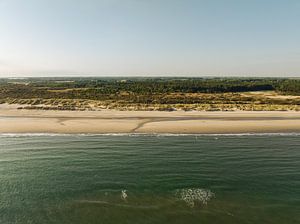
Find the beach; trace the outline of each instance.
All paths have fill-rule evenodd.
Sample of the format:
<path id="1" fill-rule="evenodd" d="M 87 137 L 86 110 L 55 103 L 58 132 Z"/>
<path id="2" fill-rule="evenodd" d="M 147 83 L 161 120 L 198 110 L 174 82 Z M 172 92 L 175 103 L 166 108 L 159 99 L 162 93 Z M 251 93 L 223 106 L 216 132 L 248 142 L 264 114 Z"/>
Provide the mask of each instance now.
<path id="1" fill-rule="evenodd" d="M 62 111 L 40 110 L 23 110 L 17 109 L 18 105 L 12 105 L 2 104 L 0 107 L 0 133 L 68 133 L 72 134 L 87 133 L 95 134 L 116 133 L 144 133 L 148 134 L 157 133 L 190 134 L 208 134 L 253 133 L 277 133 L 300 132 L 300 112 L 290 111 L 239 111 L 229 112 L 175 111 L 171 112 L 159 111 L 122 111 L 112 110 L 90 111 Z"/>

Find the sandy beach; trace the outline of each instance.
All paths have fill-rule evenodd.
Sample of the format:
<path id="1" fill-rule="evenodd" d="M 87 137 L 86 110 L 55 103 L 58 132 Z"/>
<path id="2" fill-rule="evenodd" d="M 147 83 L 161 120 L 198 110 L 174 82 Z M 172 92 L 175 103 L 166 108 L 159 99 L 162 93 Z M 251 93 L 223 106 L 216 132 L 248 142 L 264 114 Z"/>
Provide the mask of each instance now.
<path id="1" fill-rule="evenodd" d="M 17 110 L 18 105 L 10 105 L 2 104 L 0 107 L 0 133 L 187 133 L 207 134 L 248 133 L 269 133 L 300 132 L 300 112 L 264 112 L 266 111 L 252 112 L 239 111 L 231 112 L 203 112 L 193 111 L 189 112 L 179 111 L 170 112 L 150 111 L 117 111 L 113 110 L 91 111 L 54 111 L 32 110 Z"/>

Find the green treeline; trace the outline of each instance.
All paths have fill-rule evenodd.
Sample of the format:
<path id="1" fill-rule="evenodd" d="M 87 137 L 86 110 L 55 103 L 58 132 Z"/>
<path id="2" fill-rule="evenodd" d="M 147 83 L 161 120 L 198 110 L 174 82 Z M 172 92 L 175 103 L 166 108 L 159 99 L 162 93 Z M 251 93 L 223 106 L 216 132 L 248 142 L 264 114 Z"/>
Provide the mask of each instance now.
<path id="1" fill-rule="evenodd" d="M 234 93 L 252 91 L 264 91 L 271 90 L 276 91 L 282 94 L 300 95 L 300 79 L 286 79 L 264 78 L 251 79 L 235 78 L 101 78 L 30 78 L 28 79 L 0 79 L 0 99 L 9 98 L 23 99 L 36 98 L 41 98 L 48 99 L 52 98 L 75 99 L 109 100 L 113 100 L 125 98 L 147 103 L 147 99 L 153 102 L 150 95 L 190 93 Z M 177 99 L 168 99 L 174 101 Z"/>

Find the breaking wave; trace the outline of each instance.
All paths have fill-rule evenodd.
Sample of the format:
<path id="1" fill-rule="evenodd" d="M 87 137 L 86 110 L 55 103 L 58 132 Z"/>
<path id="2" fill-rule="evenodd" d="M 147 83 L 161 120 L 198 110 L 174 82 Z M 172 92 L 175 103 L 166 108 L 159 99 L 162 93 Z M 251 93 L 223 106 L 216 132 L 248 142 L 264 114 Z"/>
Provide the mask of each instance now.
<path id="1" fill-rule="evenodd" d="M 215 194 L 209 190 L 205 189 L 197 188 L 188 188 L 186 189 L 182 189 L 176 190 L 175 195 L 178 199 L 184 201 L 189 207 L 193 208 L 195 205 L 196 204 L 200 204 L 207 205 L 208 202 L 214 197 L 215 197 Z"/>
<path id="2" fill-rule="evenodd" d="M 159 199 L 159 203 L 151 204 L 152 205 L 147 204 L 143 204 L 142 201 L 138 203 L 136 203 L 136 201 L 132 203 L 131 202 L 126 200 L 128 196 L 126 192 L 128 191 L 126 190 L 121 190 L 121 201 L 117 202 L 114 199 L 113 202 L 105 200 L 79 200 L 76 202 L 82 203 L 89 204 L 108 205 L 113 206 L 133 208 L 148 209 L 158 209 L 164 206 L 167 206 L 177 202 L 179 201 L 177 200 L 185 202 L 188 207 L 193 208 L 197 205 L 207 205 L 210 200 L 215 197 L 215 194 L 211 191 L 206 189 L 198 188 L 185 188 L 183 189 L 179 189 L 175 191 L 175 194 L 172 194 L 171 199 L 172 197 L 172 201 L 170 204 L 170 201 L 166 202 L 161 202 L 165 200 L 163 200 Z M 157 200 L 153 200 L 157 202 L 158 198 Z"/>
<path id="3" fill-rule="evenodd" d="M 108 136 L 122 136 L 135 137 L 144 136 L 161 137 L 192 136 L 197 137 L 208 136 L 206 137 L 212 136 L 216 136 L 214 137 L 221 136 L 233 136 L 231 137 L 238 136 L 300 136 L 300 133 L 296 132 L 291 132 L 289 133 L 238 133 L 216 134 L 185 134 L 163 133 L 98 133 L 100 134 L 86 133 L 71 134 L 65 133 L 0 133 L 0 138 L 3 137 L 13 137 L 11 138 L 18 137 L 65 137 L 63 136 L 70 137 L 81 137 L 79 136 L 87 137 Z"/>

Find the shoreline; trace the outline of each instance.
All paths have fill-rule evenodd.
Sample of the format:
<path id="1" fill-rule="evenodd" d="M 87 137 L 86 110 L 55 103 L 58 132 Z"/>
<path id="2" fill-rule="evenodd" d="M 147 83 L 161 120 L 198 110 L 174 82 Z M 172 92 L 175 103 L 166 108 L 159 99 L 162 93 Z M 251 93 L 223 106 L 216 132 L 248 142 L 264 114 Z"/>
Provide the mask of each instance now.
<path id="1" fill-rule="evenodd" d="M 113 110 L 91 111 L 52 111 L 30 110 L 17 110 L 15 106 L 9 105 L 2 105 L 0 108 L 0 133 L 25 133 L 74 134 L 236 134 L 251 133 L 255 134 L 264 133 L 300 133 L 300 112 L 272 111 L 246 111 L 224 112 L 210 112 L 192 111 L 188 112 L 180 111 L 167 112 L 163 111 L 119 111 Z"/>
<path id="2" fill-rule="evenodd" d="M 300 136 L 300 132 L 276 132 L 274 133 L 218 133 L 210 134 L 184 133 L 177 133 L 179 134 L 173 133 L 72 133 L 19 133 L 0 133 L 0 138 L 3 137 L 29 137 L 27 136 L 33 137 L 54 136 L 52 137 L 59 136 L 57 137 L 63 136 L 70 137 L 75 136 L 73 137 L 87 136 L 85 137 L 104 136 L 117 136 L 115 137 L 122 136 L 128 136 L 137 137 L 142 136 L 140 137 L 147 136 L 167 137 L 180 136 L 193 136 L 197 137 L 206 136 L 216 137 L 220 136 Z"/>

